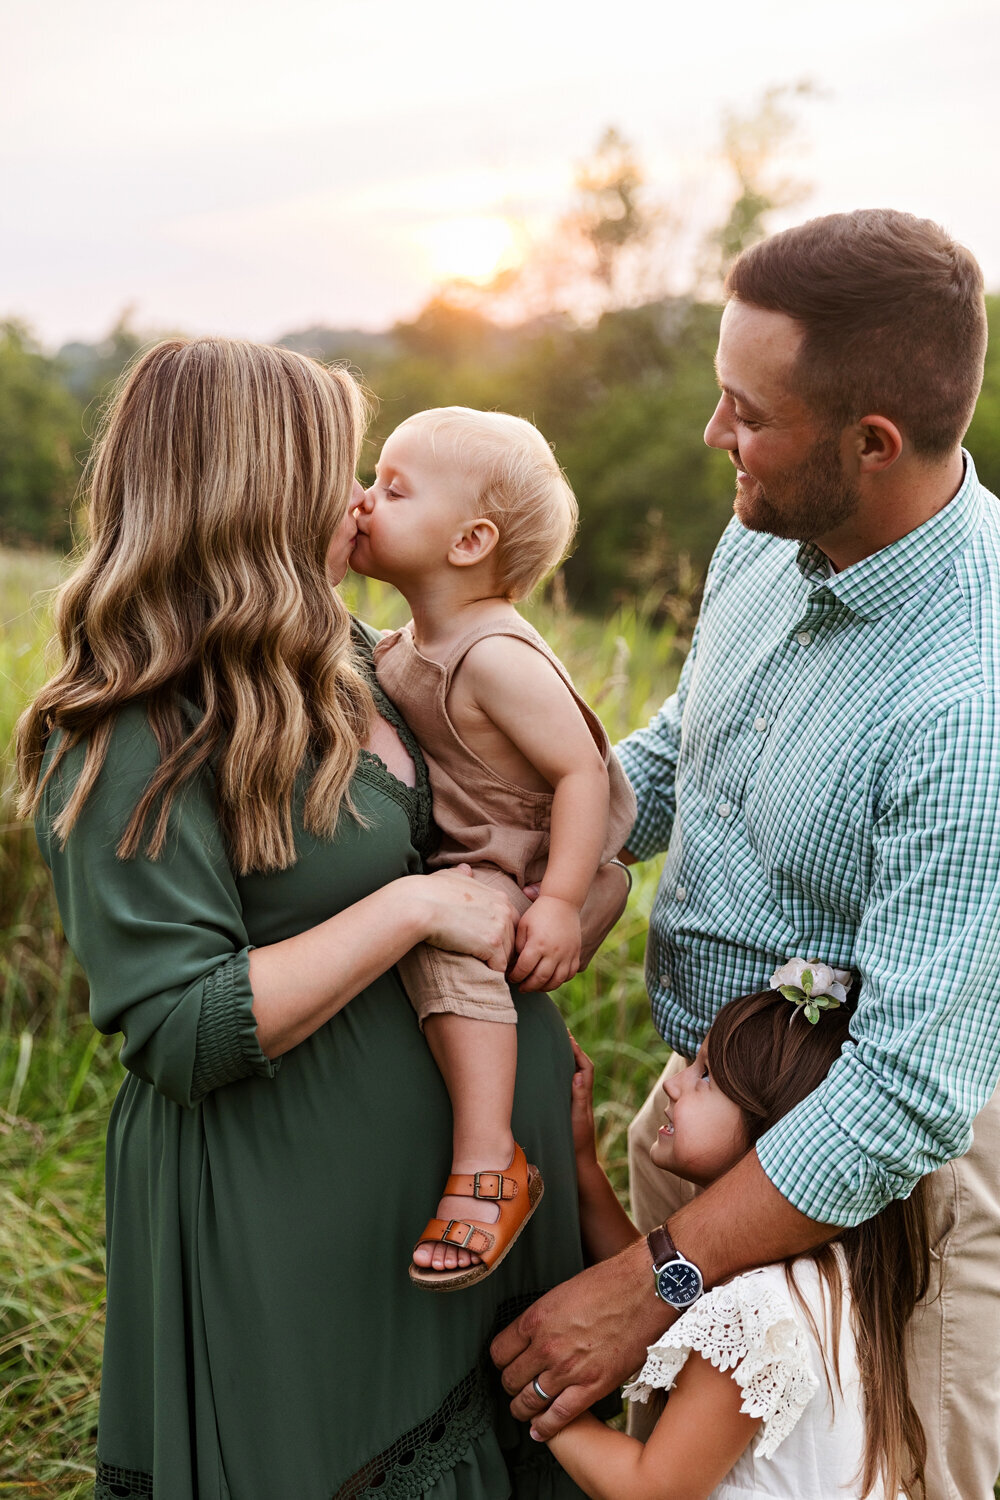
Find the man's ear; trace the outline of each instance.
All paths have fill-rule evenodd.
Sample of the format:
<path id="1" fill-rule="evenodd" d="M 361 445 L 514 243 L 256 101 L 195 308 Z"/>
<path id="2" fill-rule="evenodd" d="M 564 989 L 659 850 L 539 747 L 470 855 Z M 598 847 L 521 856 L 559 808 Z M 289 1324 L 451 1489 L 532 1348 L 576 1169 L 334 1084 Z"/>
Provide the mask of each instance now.
<path id="1" fill-rule="evenodd" d="M 452 565 L 462 567 L 480 563 L 493 552 L 499 541 L 499 530 L 493 522 L 484 518 L 479 518 L 464 526 L 461 532 L 452 543 L 447 554 L 448 560 Z"/>
<path id="2" fill-rule="evenodd" d="M 863 416 L 853 429 L 854 456 L 859 473 L 876 474 L 888 469 L 900 458 L 904 445 L 903 436 L 898 428 L 890 419 L 878 414 Z"/>

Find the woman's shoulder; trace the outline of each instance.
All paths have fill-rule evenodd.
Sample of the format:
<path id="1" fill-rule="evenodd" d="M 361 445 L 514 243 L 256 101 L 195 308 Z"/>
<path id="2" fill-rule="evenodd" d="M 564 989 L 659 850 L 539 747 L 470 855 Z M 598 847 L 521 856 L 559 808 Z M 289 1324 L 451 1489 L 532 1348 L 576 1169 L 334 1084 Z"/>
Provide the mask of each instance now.
<path id="1" fill-rule="evenodd" d="M 109 720 L 102 764 L 76 825 L 82 833 L 90 826 L 106 829 L 127 820 L 161 760 L 161 751 L 145 700 L 135 700 L 120 707 Z M 47 742 L 41 770 L 44 786 L 34 825 L 41 844 L 47 840 L 53 823 L 71 795 L 81 775 L 94 740 L 94 733 L 81 737 L 59 754 L 65 742 L 65 731 L 56 728 Z M 194 724 L 199 711 L 186 700 L 180 700 L 181 713 Z M 49 775 L 54 759 L 57 764 Z"/>

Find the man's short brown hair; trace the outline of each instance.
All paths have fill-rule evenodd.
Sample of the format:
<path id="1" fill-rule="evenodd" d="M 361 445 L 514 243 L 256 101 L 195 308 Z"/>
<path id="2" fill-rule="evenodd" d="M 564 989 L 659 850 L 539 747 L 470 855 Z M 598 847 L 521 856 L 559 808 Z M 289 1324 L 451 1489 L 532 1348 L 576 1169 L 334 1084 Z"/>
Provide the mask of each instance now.
<path id="1" fill-rule="evenodd" d="M 876 412 L 896 423 L 918 453 L 927 457 L 945 455 L 959 443 L 970 422 L 982 380 L 987 333 L 982 272 L 973 255 L 933 222 L 893 210 L 863 210 L 817 218 L 782 232 L 743 251 L 726 278 L 726 293 L 752 305 L 786 314 L 803 326 L 804 336 L 795 371 L 799 394 L 837 429 Z"/>

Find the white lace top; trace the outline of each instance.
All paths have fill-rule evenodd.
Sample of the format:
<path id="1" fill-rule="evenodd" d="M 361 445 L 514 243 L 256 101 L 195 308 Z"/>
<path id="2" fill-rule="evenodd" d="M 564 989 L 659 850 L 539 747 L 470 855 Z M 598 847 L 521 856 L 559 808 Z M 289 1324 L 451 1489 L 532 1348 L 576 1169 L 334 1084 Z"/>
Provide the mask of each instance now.
<path id="1" fill-rule="evenodd" d="M 844 1262 L 841 1257 L 844 1296 L 838 1347 L 840 1385 L 832 1378 L 833 1401 L 828 1392 L 821 1351 L 807 1319 L 788 1286 L 784 1265 L 772 1265 L 744 1274 L 712 1290 L 682 1316 L 648 1352 L 645 1366 L 624 1392 L 631 1400 L 646 1401 L 654 1389 L 669 1390 L 691 1351 L 699 1352 L 721 1370 L 730 1370 L 743 1395 L 742 1411 L 763 1421 L 758 1435 L 712 1494 L 711 1500 L 749 1500 L 753 1496 L 786 1500 L 847 1500 L 858 1495 L 864 1437 L 864 1415 L 850 1315 L 851 1301 Z M 806 1256 L 794 1262 L 795 1281 L 823 1339 L 829 1343 L 829 1307 L 815 1263 Z M 881 1485 L 875 1486 L 870 1500 L 886 1500 Z"/>

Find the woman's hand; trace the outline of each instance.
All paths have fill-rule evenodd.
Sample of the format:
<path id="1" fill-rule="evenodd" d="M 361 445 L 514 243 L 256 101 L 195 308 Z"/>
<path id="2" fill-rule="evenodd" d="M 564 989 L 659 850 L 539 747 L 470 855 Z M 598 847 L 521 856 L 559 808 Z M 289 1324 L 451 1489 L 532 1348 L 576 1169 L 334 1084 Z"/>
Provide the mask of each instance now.
<path id="1" fill-rule="evenodd" d="M 470 866 L 463 864 L 449 870 L 441 870 L 427 876 L 404 877 L 405 887 L 411 889 L 419 884 L 416 899 L 422 903 L 422 919 L 426 926 L 421 939 L 431 946 L 451 951 L 469 954 L 486 962 L 489 967 L 502 973 L 506 971 L 513 947 L 517 918 L 515 908 L 503 893 L 486 884 L 472 879 Z"/>

